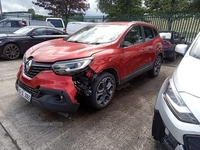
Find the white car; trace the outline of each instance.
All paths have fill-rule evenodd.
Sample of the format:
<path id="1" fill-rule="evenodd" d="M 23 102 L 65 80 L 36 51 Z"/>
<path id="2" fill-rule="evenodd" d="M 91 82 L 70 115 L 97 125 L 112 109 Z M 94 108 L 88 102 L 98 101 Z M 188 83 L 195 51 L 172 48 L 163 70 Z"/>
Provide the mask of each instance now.
<path id="1" fill-rule="evenodd" d="M 68 23 L 66 27 L 66 32 L 69 34 L 73 34 L 77 31 L 89 25 L 94 24 L 91 22 L 68 22 Z"/>
<path id="2" fill-rule="evenodd" d="M 46 22 L 49 22 L 55 26 L 55 28 L 56 28 L 64 32 L 66 32 L 66 30 L 64 22 L 62 18 L 46 18 Z"/>
<path id="3" fill-rule="evenodd" d="M 179 65 L 175 70 L 172 75 L 165 80 L 160 90 L 155 104 L 155 108 L 153 121 L 152 128 L 152 135 L 155 140 L 162 142 L 166 145 L 168 149 L 173 150 L 200 150 L 200 67 L 200 33 L 199 33 L 187 51 L 187 44 L 178 44 L 174 50 L 179 54 L 184 55 L 184 56 Z"/>

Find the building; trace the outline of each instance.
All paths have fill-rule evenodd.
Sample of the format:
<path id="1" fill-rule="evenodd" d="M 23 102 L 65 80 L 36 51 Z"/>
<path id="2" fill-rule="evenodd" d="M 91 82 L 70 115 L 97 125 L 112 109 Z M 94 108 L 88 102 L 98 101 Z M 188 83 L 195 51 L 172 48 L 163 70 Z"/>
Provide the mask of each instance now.
<path id="1" fill-rule="evenodd" d="M 15 12 L 3 12 L 2 15 L 2 19 L 9 18 L 21 18 L 29 20 L 33 19 L 32 18 L 32 13 L 27 11 L 17 11 Z"/>

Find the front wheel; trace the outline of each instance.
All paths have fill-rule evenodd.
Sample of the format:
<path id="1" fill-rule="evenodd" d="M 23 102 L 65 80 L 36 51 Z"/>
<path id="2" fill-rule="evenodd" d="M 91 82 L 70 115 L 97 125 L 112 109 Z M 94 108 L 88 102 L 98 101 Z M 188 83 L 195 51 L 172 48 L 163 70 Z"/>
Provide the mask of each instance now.
<path id="1" fill-rule="evenodd" d="M 92 84 L 92 94 L 87 99 L 88 104 L 94 108 L 99 110 L 104 108 L 110 103 L 113 98 L 116 88 L 116 81 L 113 75 L 107 72 L 102 72 L 94 81 Z"/>
<path id="2" fill-rule="evenodd" d="M 159 74 L 162 62 L 162 59 L 160 55 L 158 55 L 154 63 L 153 69 L 149 70 L 148 72 L 149 76 L 154 77 L 155 77 Z"/>
<path id="3" fill-rule="evenodd" d="M 3 57 L 7 59 L 13 60 L 18 58 L 20 55 L 20 51 L 19 47 L 15 44 L 8 44 L 4 46 L 3 51 Z"/>

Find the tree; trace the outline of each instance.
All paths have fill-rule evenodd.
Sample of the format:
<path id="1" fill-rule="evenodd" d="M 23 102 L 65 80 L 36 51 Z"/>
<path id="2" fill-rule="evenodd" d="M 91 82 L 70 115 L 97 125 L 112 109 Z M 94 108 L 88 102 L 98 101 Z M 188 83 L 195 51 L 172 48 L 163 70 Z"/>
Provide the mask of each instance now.
<path id="1" fill-rule="evenodd" d="M 171 30 L 172 23 L 173 21 L 172 17 L 173 13 L 187 12 L 189 9 L 190 4 L 188 0 L 158 0 L 160 1 L 156 0 L 145 0 L 144 3 L 147 8 L 147 11 L 155 14 L 156 13 L 162 13 L 167 14 L 168 12 L 168 15 L 164 15 L 164 17 L 162 17 L 168 21 L 168 30 Z"/>
<path id="2" fill-rule="evenodd" d="M 29 11 L 28 12 L 32 13 L 32 16 L 36 15 L 35 14 L 35 10 L 31 8 L 27 10 Z"/>
<path id="3" fill-rule="evenodd" d="M 145 0 L 144 3 L 147 8 L 147 9 L 149 12 L 160 13 L 169 13 L 184 12 L 189 10 L 189 6 L 190 4 L 188 0 L 158 0 L 160 1 L 156 0 Z"/>
<path id="4" fill-rule="evenodd" d="M 189 10 L 196 12 L 194 11 L 199 12 L 200 12 L 200 0 L 190 0 L 191 5 L 190 6 L 191 9 Z"/>
<path id="5" fill-rule="evenodd" d="M 85 15 L 86 10 L 89 9 L 89 5 L 86 0 L 35 0 L 37 1 L 32 1 L 32 3 L 40 7 L 42 7 L 47 10 L 49 10 L 49 15 L 51 15 L 57 17 L 61 17 L 65 16 L 66 17 L 66 21 L 68 20 L 69 16 L 81 15 Z"/>
<path id="6" fill-rule="evenodd" d="M 29 7 L 28 12 L 30 12 L 32 15 L 32 19 L 35 20 L 45 20 L 47 18 L 45 16 L 36 14 L 34 9 L 30 8 Z"/>
<path id="7" fill-rule="evenodd" d="M 96 0 L 98 9 L 103 13 L 107 14 L 112 17 L 114 16 L 125 15 L 139 14 L 144 12 L 144 9 L 142 7 L 142 0 Z"/>

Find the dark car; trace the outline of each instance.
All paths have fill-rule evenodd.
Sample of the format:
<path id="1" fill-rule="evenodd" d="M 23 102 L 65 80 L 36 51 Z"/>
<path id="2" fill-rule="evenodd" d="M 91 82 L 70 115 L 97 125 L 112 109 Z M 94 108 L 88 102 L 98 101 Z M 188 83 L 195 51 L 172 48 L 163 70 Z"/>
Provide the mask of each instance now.
<path id="1" fill-rule="evenodd" d="M 161 31 L 159 32 L 161 37 L 163 38 L 164 42 L 164 58 L 168 58 L 172 60 L 176 60 L 177 56 L 177 53 L 175 51 L 175 46 L 178 44 L 184 44 L 185 42 L 183 35 L 182 37 L 181 34 L 179 32 L 173 31 Z"/>
<path id="2" fill-rule="evenodd" d="M 117 86 L 122 84 L 139 75 L 146 72 L 152 77 L 158 76 L 163 58 L 163 41 L 159 35 L 156 27 L 151 24 L 137 21 L 131 22 L 116 22 L 98 23 L 92 24 L 78 31 L 65 40 L 57 39 L 44 42 L 36 45 L 29 49 L 24 55 L 23 63 L 20 68 L 17 76 L 16 87 L 17 91 L 28 101 L 47 109 L 57 112 L 64 112 L 68 113 L 77 111 L 80 103 L 84 99 L 91 106 L 96 109 L 102 109 L 108 105 L 112 100 Z"/>
<path id="3" fill-rule="evenodd" d="M 27 49 L 28 49 L 32 46 L 41 42 L 57 38 L 61 38 L 69 36 L 64 32 L 54 28 L 55 27 L 37 26 L 27 26 L 19 29 L 12 34 L 0 34 L 0 56 L 6 59 L 16 59 L 21 55 L 25 53 Z"/>

